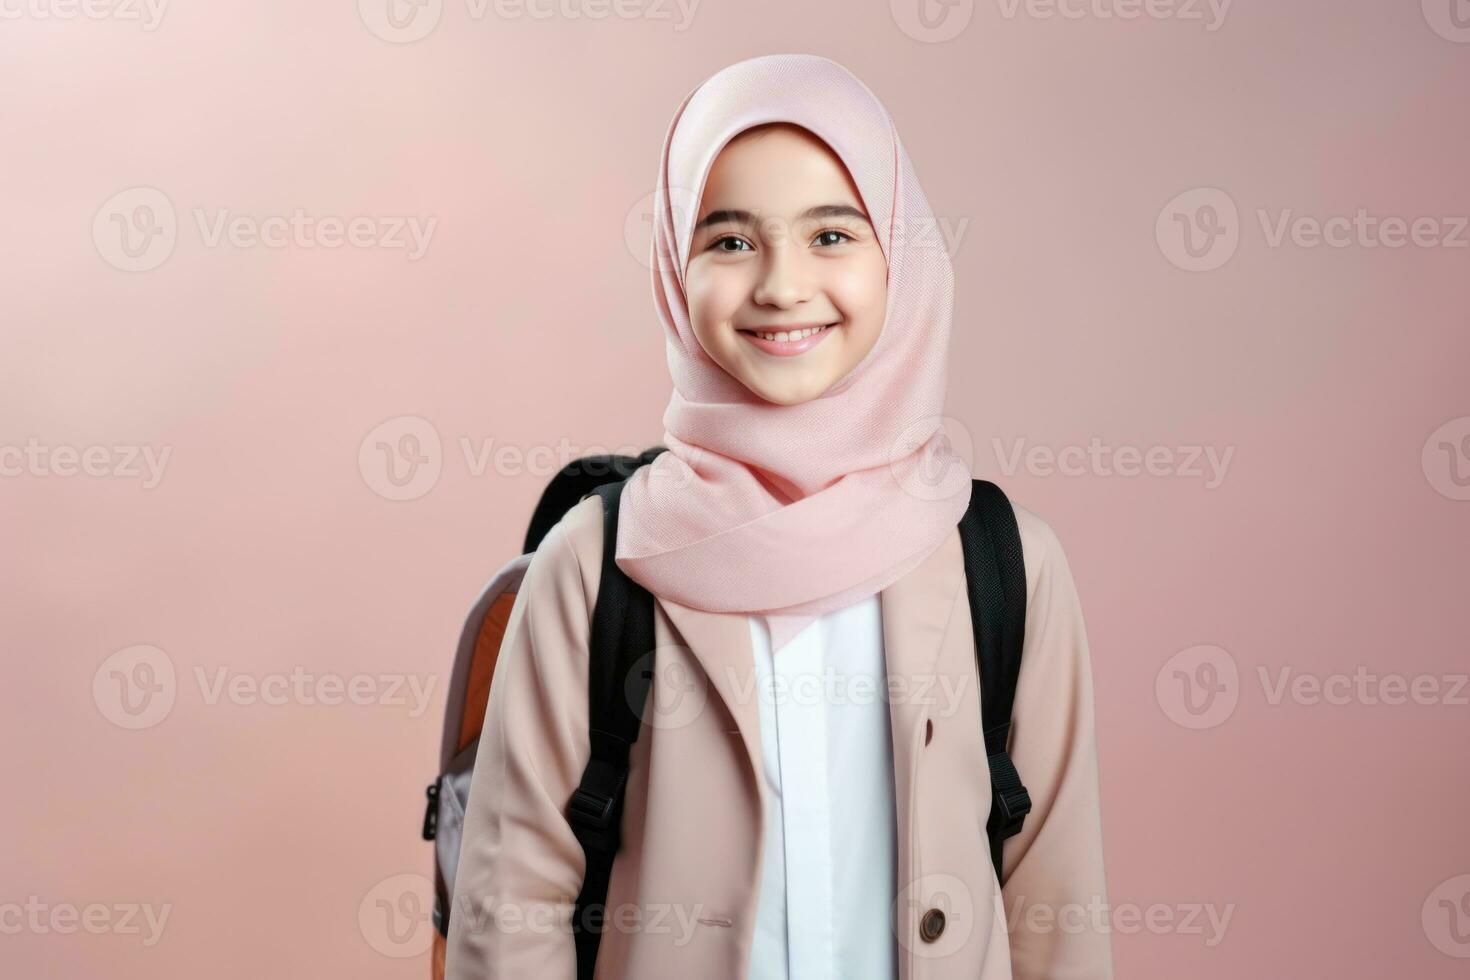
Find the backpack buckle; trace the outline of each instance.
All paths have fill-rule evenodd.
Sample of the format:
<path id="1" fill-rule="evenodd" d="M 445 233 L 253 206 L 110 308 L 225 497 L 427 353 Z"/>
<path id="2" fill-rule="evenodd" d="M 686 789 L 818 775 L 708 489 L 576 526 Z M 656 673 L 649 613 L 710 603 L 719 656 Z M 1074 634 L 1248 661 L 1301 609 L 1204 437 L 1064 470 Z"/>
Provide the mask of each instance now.
<path id="1" fill-rule="evenodd" d="M 437 833 L 437 819 L 438 799 L 440 791 L 440 783 L 437 781 L 428 785 L 426 791 L 427 801 L 421 834 L 422 838 L 427 841 L 435 840 Z"/>
<path id="2" fill-rule="evenodd" d="M 1012 836 L 1021 830 L 1026 815 L 1031 809 L 1031 800 L 1007 751 L 1003 748 L 989 756 L 993 799 L 990 827 L 1002 839 Z"/>
<path id="3" fill-rule="evenodd" d="M 622 796 L 627 774 L 603 759 L 594 758 L 589 761 L 580 784 L 569 801 L 567 816 L 575 834 L 585 847 L 601 850 L 615 850 L 618 842 L 618 805 Z"/>

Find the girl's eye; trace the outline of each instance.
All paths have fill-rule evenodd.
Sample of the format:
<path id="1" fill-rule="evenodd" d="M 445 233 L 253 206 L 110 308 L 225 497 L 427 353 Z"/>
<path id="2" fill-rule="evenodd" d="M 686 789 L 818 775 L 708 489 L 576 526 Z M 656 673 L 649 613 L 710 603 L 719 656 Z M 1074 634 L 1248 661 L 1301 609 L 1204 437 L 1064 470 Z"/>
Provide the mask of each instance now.
<path id="1" fill-rule="evenodd" d="M 853 241 L 854 239 L 850 235 L 838 230 L 830 229 L 818 233 L 816 240 L 818 244 L 833 245 L 841 244 L 844 241 Z M 828 236 L 836 236 L 837 240 L 822 241 Z"/>
<path id="2" fill-rule="evenodd" d="M 749 249 L 749 246 L 744 240 L 734 236 L 725 236 L 712 243 L 710 247 L 718 250 L 731 252 Z M 725 245 L 733 243 L 733 247 L 724 247 Z"/>

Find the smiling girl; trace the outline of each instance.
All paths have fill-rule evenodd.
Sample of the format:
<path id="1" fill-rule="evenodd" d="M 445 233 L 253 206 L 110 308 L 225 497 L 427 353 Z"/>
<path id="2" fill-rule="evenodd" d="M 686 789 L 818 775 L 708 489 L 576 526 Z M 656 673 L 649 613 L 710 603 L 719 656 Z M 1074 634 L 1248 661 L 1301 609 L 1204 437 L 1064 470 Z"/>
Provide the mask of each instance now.
<path id="1" fill-rule="evenodd" d="M 1106 904 L 1090 662 L 1082 615 L 1065 555 L 1049 525 L 1022 507 L 1013 507 L 1024 574 L 1024 636 L 1008 741 L 1032 804 L 1019 831 L 991 849 L 991 737 L 1006 719 L 982 718 L 975 638 L 967 595 L 967 556 L 958 527 L 978 486 L 941 431 L 954 281 L 947 252 L 908 235 L 934 218 L 886 109 L 848 70 L 823 57 L 781 54 L 739 62 L 712 76 L 683 101 L 665 140 L 658 178 L 653 281 L 675 389 L 664 417 L 666 451 L 621 484 L 614 551 L 603 554 L 603 499 L 594 493 L 570 509 L 540 542 L 517 594 L 498 657 L 464 827 L 445 961 L 450 980 L 613 978 L 644 980 L 1111 980 L 1110 934 L 1094 913 Z M 653 594 L 656 665 L 628 765 L 620 832 L 595 959 L 580 954 L 570 921 L 589 863 L 567 812 L 589 758 L 589 636 L 600 583 L 621 574 Z"/>
<path id="2" fill-rule="evenodd" d="M 884 326 L 887 263 L 854 184 L 840 160 L 813 133 L 788 123 L 772 123 L 746 130 L 729 142 L 709 173 L 691 243 L 687 280 L 689 314 L 697 340 L 714 361 L 758 396 L 777 405 L 796 405 L 817 397 L 852 370 L 873 347 Z"/>

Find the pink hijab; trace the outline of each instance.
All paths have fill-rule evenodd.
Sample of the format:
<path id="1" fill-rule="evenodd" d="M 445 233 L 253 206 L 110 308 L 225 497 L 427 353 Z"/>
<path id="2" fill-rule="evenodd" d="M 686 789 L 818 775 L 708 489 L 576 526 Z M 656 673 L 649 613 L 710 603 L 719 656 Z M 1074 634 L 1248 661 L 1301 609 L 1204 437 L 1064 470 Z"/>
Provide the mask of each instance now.
<path id="1" fill-rule="evenodd" d="M 888 113 L 869 89 L 844 67 L 824 57 L 794 54 L 754 57 L 718 71 L 684 99 L 666 135 L 658 173 L 652 253 L 654 299 L 665 330 L 667 359 L 675 390 L 664 415 L 666 452 L 629 479 L 622 493 L 615 560 L 623 571 L 658 597 L 703 610 L 763 616 L 776 650 L 818 616 L 876 594 L 917 566 L 952 534 L 969 501 L 969 465 L 953 452 L 941 428 L 952 312 L 953 271 L 930 209 Z M 881 335 L 872 350 L 853 370 L 816 399 L 788 407 L 764 401 L 716 364 L 696 339 L 689 321 L 684 282 L 692 231 L 705 181 L 719 150 L 741 131 L 766 122 L 791 122 L 814 132 L 842 159 L 862 198 L 888 265 L 887 310 Z"/>

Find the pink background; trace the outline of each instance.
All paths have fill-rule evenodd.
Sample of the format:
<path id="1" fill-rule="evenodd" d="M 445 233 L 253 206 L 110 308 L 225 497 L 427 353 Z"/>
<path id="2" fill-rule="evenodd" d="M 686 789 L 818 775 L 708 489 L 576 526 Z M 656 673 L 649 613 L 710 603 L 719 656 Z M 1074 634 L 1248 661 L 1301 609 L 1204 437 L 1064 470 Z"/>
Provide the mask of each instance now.
<path id="1" fill-rule="evenodd" d="M 418 824 L 436 758 L 445 676 L 463 613 L 486 578 L 516 552 L 548 467 L 471 468 L 460 442 L 583 451 L 657 443 L 669 387 L 646 271 L 646 197 L 669 116 L 690 88 L 726 63 L 774 50 L 822 53 L 851 67 L 891 108 L 935 212 L 959 234 L 950 414 L 978 469 L 1056 527 L 1080 584 L 1096 674 L 1110 898 L 1117 905 L 1234 908 L 1222 942 L 1181 928 L 1116 935 L 1118 977 L 1463 977 L 1470 951 L 1435 896 L 1463 897 L 1470 872 L 1469 706 L 1446 703 L 1273 703 L 1257 671 L 1436 678 L 1446 692 L 1468 664 L 1463 603 L 1470 572 L 1469 468 L 1470 250 L 1462 246 L 1269 243 L 1280 215 L 1442 218 L 1470 215 L 1470 55 L 1441 2 L 1235 3 L 1212 31 L 1210 7 L 1121 20 L 1116 1 L 1090 0 L 1076 19 L 995 0 L 949 8 L 950 40 L 918 26 L 913 3 L 704 2 L 683 30 L 673 5 L 636 17 L 506 15 L 444 0 L 432 32 L 409 44 L 374 35 L 375 1 L 174 3 L 157 23 L 53 16 L 62 0 L 25 0 L 0 27 L 4 301 L 0 309 L 0 447 L 169 449 L 163 477 L 60 475 L 31 462 L 0 476 L 4 648 L 0 956 L 6 976 L 423 977 L 422 930 L 396 947 L 372 926 L 376 899 L 432 867 Z M 301 208 L 313 216 L 435 219 L 428 248 L 209 245 L 195 212 L 265 218 Z M 1218 487 L 1199 475 L 1001 472 L 994 443 L 1056 450 L 1100 444 L 1233 452 Z M 293 672 L 376 683 L 406 673 L 435 684 L 428 707 L 207 698 L 195 670 L 258 679 Z M 104 661 L 136 644 L 156 647 L 176 671 L 171 711 L 145 728 L 119 725 Z M 1195 188 L 1218 188 L 1238 210 L 1235 250 L 1212 271 L 1183 270 L 1169 201 Z M 126 272 L 108 202 L 138 186 L 166 194 L 178 242 L 153 269 Z M 398 501 L 367 436 L 421 418 L 439 435 L 438 478 Z M 159 942 L 116 928 L 94 935 L 5 917 L 32 896 L 44 907 L 170 906 Z M 1200 645 L 1218 646 L 1239 675 L 1204 728 L 1181 724 L 1170 659 L 1198 675 Z"/>

